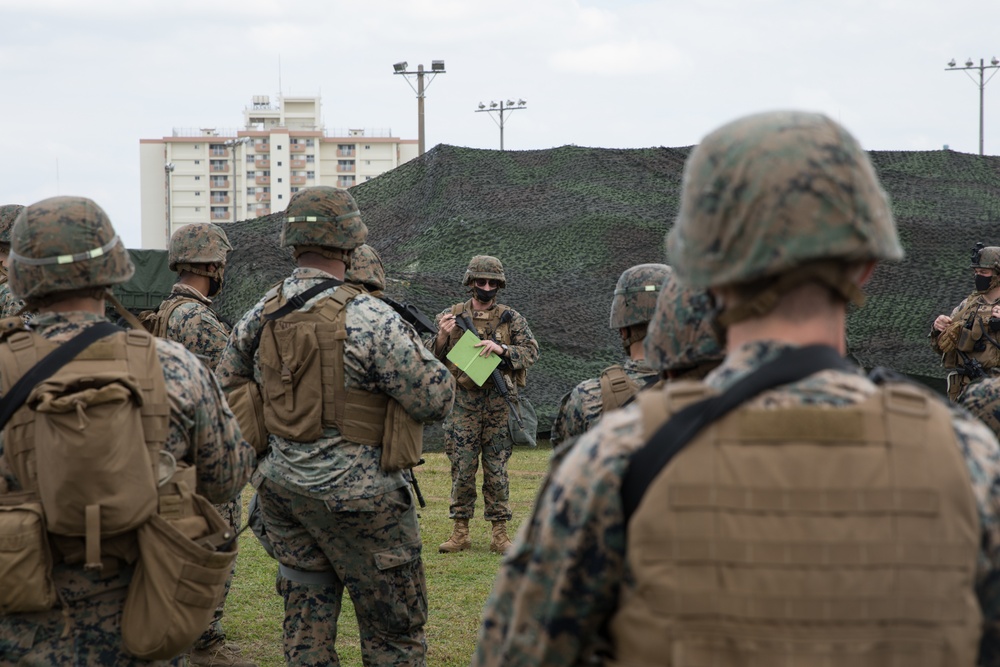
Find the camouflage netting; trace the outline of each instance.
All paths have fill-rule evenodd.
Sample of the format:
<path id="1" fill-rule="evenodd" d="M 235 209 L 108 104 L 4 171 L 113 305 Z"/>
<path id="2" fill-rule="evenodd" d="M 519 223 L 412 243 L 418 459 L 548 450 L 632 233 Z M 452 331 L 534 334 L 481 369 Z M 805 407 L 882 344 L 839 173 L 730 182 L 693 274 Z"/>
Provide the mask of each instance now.
<path id="1" fill-rule="evenodd" d="M 367 242 L 381 254 L 387 274 L 387 294 L 433 315 L 468 296 L 461 283 L 468 260 L 477 253 L 497 256 L 503 263 L 509 284 L 499 299 L 525 315 L 541 347 L 540 361 L 529 371 L 527 393 L 539 413 L 539 430 L 547 430 L 563 393 L 621 358 L 618 336 L 607 327 L 614 284 L 624 269 L 639 263 L 664 262 L 664 236 L 677 213 L 682 167 L 691 148 L 602 149 L 567 146 L 548 150 L 504 152 L 439 145 L 423 156 L 352 189 L 370 233 Z M 939 313 L 948 313 L 973 288 L 968 256 L 975 241 L 1000 246 L 1000 158 L 944 151 L 912 152 L 871 152 L 871 157 L 892 200 L 907 258 L 901 264 L 880 266 L 870 282 L 868 305 L 850 315 L 849 350 L 863 366 L 889 366 L 936 386 L 944 374 L 926 339 L 932 319 Z M 216 303 L 223 317 L 233 322 L 274 283 L 292 271 L 291 251 L 279 247 L 280 213 L 226 226 L 234 249 L 226 269 L 226 283 Z"/>

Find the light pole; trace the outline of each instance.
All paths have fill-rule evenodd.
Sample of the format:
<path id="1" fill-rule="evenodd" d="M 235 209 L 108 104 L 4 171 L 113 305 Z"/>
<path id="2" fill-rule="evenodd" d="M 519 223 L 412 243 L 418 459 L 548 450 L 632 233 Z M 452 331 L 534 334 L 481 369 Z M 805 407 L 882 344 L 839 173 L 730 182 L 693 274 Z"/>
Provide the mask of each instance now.
<path id="1" fill-rule="evenodd" d="M 408 63 L 405 61 L 393 64 L 394 74 L 404 76 L 410 86 L 416 92 L 418 103 L 418 154 L 422 155 L 425 151 L 424 106 L 425 90 L 436 75 L 446 73 L 444 60 L 432 60 L 431 71 L 426 73 L 422 64 L 418 65 L 417 71 L 407 71 Z M 415 88 L 409 76 L 414 74 L 417 84 Z M 429 77 L 425 85 L 424 80 L 425 76 Z"/>
<path id="2" fill-rule="evenodd" d="M 504 151 L 504 136 L 505 114 L 516 110 L 521 110 L 526 108 L 526 101 L 522 99 L 518 99 L 516 103 L 512 100 L 507 100 L 506 105 L 502 99 L 499 103 L 492 101 L 488 107 L 480 101 L 476 112 L 488 112 L 499 127 L 500 131 L 500 150 Z M 492 115 L 495 113 L 499 116 L 499 120 Z"/>
<path id="3" fill-rule="evenodd" d="M 236 178 L 237 170 L 236 147 L 239 145 L 244 144 L 251 140 L 249 136 L 225 141 L 224 145 L 230 148 L 232 152 L 233 172 L 232 176 L 233 180 L 233 200 L 232 204 L 233 216 L 232 222 L 236 222 L 238 210 L 237 207 L 237 185 Z"/>
<path id="4" fill-rule="evenodd" d="M 167 163 L 164 165 L 166 184 L 166 244 L 169 248 L 170 238 L 172 233 L 171 224 L 171 175 L 174 170 L 175 166 L 173 163 Z"/>
<path id="5" fill-rule="evenodd" d="M 979 98 L 979 154 L 984 155 L 984 97 L 983 93 L 985 85 L 995 76 L 996 72 L 992 72 L 989 78 L 984 80 L 984 73 L 985 69 L 1000 69 L 1000 61 L 994 56 L 991 60 L 991 65 L 984 65 L 984 59 L 980 59 L 980 63 L 977 67 L 971 58 L 967 59 L 965 66 L 961 67 L 956 66 L 956 61 L 953 59 L 949 62 L 946 71 L 951 70 L 964 70 L 970 78 L 975 84 L 975 78 L 967 71 L 972 70 L 979 70 L 979 77 L 978 86 L 980 95 Z"/>

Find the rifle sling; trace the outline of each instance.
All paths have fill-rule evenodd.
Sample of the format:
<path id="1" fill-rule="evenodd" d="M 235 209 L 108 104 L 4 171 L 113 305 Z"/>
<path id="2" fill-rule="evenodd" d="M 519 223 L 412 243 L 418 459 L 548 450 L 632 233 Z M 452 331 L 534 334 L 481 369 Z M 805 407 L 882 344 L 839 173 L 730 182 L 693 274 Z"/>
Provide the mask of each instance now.
<path id="1" fill-rule="evenodd" d="M 84 330 L 46 355 L 26 372 L 0 401 L 0 431 L 6 424 L 16 411 L 24 404 L 33 388 L 50 377 L 94 342 L 109 335 L 125 330 L 110 322 L 98 322 Z"/>
<path id="2" fill-rule="evenodd" d="M 823 345 L 813 345 L 783 351 L 779 356 L 738 381 L 722 394 L 705 399 L 684 408 L 668 419 L 644 445 L 630 456 L 629 465 L 622 482 L 621 495 L 626 526 L 640 503 L 648 487 L 673 458 L 706 426 L 720 419 L 737 407 L 766 390 L 798 381 L 820 371 L 829 369 L 854 370 L 853 366 L 831 347 Z"/>
<path id="3" fill-rule="evenodd" d="M 273 321 L 281 318 L 303 307 L 311 298 L 328 289 L 342 285 L 344 281 L 334 278 L 330 278 L 319 283 L 288 299 L 284 305 L 273 312 L 264 315 L 264 319 L 268 321 Z M 251 349 L 254 353 L 258 347 L 263 329 L 263 323 L 257 331 Z"/>

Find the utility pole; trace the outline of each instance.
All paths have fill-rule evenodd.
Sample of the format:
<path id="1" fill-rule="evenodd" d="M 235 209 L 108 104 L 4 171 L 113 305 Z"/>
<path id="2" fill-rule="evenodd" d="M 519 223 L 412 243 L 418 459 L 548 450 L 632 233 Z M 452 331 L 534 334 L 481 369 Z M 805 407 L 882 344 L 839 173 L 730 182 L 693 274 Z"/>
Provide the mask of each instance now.
<path id="1" fill-rule="evenodd" d="M 232 203 L 233 217 L 232 222 L 236 222 L 238 213 L 237 204 L 237 181 L 236 177 L 237 173 L 237 146 L 244 144 L 251 140 L 249 136 L 225 141 L 224 145 L 232 151 L 232 158 L 233 170 L 232 177 L 233 181 L 232 185 L 233 195 Z"/>
<path id="2" fill-rule="evenodd" d="M 508 100 L 505 107 L 503 99 L 498 103 L 492 100 L 488 108 L 484 103 L 480 102 L 475 112 L 488 112 L 499 127 L 500 131 L 500 150 L 504 151 L 504 136 L 505 114 L 517 110 L 522 110 L 526 108 L 526 101 L 522 99 L 518 99 L 516 103 L 512 100 Z M 499 120 L 493 115 L 495 114 L 499 115 Z"/>
<path id="3" fill-rule="evenodd" d="M 996 71 L 992 72 L 989 78 L 984 79 L 984 73 L 986 69 L 991 69 L 995 70 L 1000 69 L 1000 61 L 994 56 L 991 60 L 991 65 L 985 65 L 982 57 L 978 66 L 976 66 L 971 58 L 967 59 L 964 67 L 956 66 L 956 61 L 953 59 L 949 62 L 946 71 L 953 70 L 964 70 L 971 80 L 976 83 L 975 78 L 968 70 L 978 70 L 979 74 L 979 79 L 977 85 L 979 89 L 979 154 L 984 155 L 984 86 L 995 76 Z"/>
<path id="4" fill-rule="evenodd" d="M 422 155 L 425 151 L 425 139 L 424 108 L 425 91 L 429 86 L 434 77 L 438 74 L 446 73 L 444 60 L 432 60 L 431 70 L 428 74 L 421 63 L 415 71 L 407 71 L 408 63 L 405 61 L 393 64 L 394 74 L 403 75 L 410 86 L 416 93 L 418 102 L 418 154 Z M 417 83 L 415 88 L 409 76 L 415 76 Z M 425 85 L 425 75 L 428 79 Z"/>
<path id="5" fill-rule="evenodd" d="M 171 179 L 171 175 L 175 168 L 174 163 L 167 163 L 164 165 L 166 185 L 166 247 L 169 248 L 170 240 L 172 233 L 171 208 L 171 190 L 172 186 Z"/>

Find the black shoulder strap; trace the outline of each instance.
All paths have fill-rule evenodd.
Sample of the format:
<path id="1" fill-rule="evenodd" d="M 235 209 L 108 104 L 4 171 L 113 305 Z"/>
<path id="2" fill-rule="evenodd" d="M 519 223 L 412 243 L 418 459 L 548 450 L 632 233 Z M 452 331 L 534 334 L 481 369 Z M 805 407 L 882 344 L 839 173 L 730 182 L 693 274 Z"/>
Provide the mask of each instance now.
<path id="1" fill-rule="evenodd" d="M 124 329 L 110 322 L 99 322 L 87 328 L 62 345 L 53 350 L 39 361 L 22 376 L 0 402 L 0 431 L 4 428 L 8 421 L 23 404 L 34 387 L 50 377 L 95 341 Z"/>
<path id="2" fill-rule="evenodd" d="M 268 321 L 273 321 L 279 319 L 292 312 L 301 308 L 313 297 L 326 290 L 342 285 L 343 281 L 335 278 L 331 278 L 319 283 L 288 299 L 285 304 L 273 312 L 264 315 L 264 319 Z M 251 349 L 256 350 L 259 345 L 263 329 L 264 323 L 262 323 L 255 336 L 253 345 Z M 278 289 L 281 289 L 280 284 Z"/>
<path id="3" fill-rule="evenodd" d="M 813 345 L 788 350 L 737 382 L 724 393 L 689 405 L 675 414 L 659 428 L 646 444 L 631 455 L 628 468 L 623 479 L 621 494 L 626 525 L 639 504 L 647 488 L 672 459 L 708 424 L 718 420 L 735 408 L 768 389 L 797 381 L 823 370 L 832 369 L 854 370 L 853 366 L 831 347 L 823 345 Z"/>

